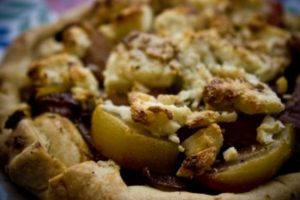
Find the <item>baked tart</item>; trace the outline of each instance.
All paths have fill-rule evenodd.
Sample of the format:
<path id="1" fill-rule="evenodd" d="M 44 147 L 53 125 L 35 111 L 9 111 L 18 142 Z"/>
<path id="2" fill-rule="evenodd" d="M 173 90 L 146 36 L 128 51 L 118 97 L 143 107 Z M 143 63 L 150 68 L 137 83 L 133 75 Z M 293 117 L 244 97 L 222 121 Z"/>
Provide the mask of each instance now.
<path id="1" fill-rule="evenodd" d="M 1 126 L 0 143 L 0 155 L 2 167 L 12 182 L 28 191 L 40 199 L 55 200 L 122 199 L 187 199 L 191 200 L 260 199 L 300 199 L 300 150 L 299 146 L 300 108 L 299 58 L 300 54 L 299 18 L 286 13 L 277 1 L 248 0 L 244 1 L 230 0 L 99 0 L 90 5 L 85 5 L 68 13 L 56 23 L 31 30 L 18 38 L 8 50 L 0 70 L 0 122 Z"/>

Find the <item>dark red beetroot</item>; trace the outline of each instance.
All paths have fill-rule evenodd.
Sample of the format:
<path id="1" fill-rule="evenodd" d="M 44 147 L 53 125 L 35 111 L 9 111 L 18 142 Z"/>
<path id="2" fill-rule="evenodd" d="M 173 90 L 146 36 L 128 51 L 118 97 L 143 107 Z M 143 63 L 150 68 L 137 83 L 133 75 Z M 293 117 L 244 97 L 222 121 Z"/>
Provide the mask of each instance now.
<path id="1" fill-rule="evenodd" d="M 221 127 L 223 131 L 224 143 L 224 148 L 229 148 L 227 147 L 233 146 L 239 149 L 249 147 L 249 146 L 257 144 L 256 137 L 256 130 L 261 123 L 264 117 L 264 115 L 251 115 L 239 114 L 238 119 L 236 122 L 230 123 L 225 123 L 221 124 Z"/>
<path id="2" fill-rule="evenodd" d="M 26 117 L 26 114 L 22 111 L 17 111 L 15 112 L 11 115 L 10 115 L 5 123 L 5 128 L 8 129 L 12 129 L 16 128 L 16 127 L 21 120 Z"/>
<path id="3" fill-rule="evenodd" d="M 56 113 L 71 119 L 73 119 L 81 115 L 81 107 L 79 103 L 73 98 L 71 93 L 64 92 L 66 93 L 55 93 L 48 95 L 34 98 L 31 103 L 32 109 L 32 113 L 34 116 L 43 113 L 47 112 Z"/>

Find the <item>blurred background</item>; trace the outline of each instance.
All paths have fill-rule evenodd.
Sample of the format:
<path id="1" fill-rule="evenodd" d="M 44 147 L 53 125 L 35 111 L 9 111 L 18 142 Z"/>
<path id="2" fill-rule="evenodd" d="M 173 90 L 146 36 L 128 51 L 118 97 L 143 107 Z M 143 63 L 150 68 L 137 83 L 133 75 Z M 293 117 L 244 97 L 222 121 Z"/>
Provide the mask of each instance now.
<path id="1" fill-rule="evenodd" d="M 56 19 L 67 10 L 80 4 L 85 3 L 92 2 L 92 0 L 0 0 L 0 60 L 5 50 L 12 40 L 22 32 L 30 28 L 38 25 L 44 23 L 48 23 Z"/>
<path id="2" fill-rule="evenodd" d="M 5 50 L 12 40 L 22 32 L 30 28 L 38 25 L 44 23 L 48 23 L 56 19 L 67 10 L 80 4 L 92 2 L 94 0 L 0 0 L 0 61 Z M 292 13 L 300 13 L 300 0 L 280 0 L 283 4 L 286 10 Z"/>

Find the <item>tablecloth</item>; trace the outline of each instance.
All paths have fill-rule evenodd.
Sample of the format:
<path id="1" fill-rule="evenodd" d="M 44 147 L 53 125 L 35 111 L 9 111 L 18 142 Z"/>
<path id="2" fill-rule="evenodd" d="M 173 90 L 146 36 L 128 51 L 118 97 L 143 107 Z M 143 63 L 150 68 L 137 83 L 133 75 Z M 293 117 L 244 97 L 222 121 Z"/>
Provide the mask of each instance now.
<path id="1" fill-rule="evenodd" d="M 35 26 L 53 21 L 67 10 L 80 4 L 86 2 L 93 1 L 91 0 L 0 0 L 0 60 L 3 55 L 6 49 L 16 36 L 30 28 Z"/>

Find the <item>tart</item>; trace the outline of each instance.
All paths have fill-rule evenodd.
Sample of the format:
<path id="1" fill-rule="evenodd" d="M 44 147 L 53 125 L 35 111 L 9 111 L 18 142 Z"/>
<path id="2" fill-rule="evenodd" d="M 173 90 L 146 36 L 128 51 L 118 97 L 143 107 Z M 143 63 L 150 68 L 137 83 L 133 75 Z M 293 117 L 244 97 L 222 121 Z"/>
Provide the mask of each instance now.
<path id="1" fill-rule="evenodd" d="M 69 13 L 54 24 L 37 28 L 26 33 L 16 40 L 8 50 L 0 69 L 0 122 L 1 126 L 0 143 L 1 164 L 12 182 L 30 192 L 40 199 L 79 199 L 150 199 L 300 199 L 299 122 L 300 83 L 297 79 L 300 50 L 299 25 L 296 17 L 286 14 L 277 1 L 189 0 L 180 1 L 132 0 L 98 0 L 92 5 L 85 5 Z"/>

